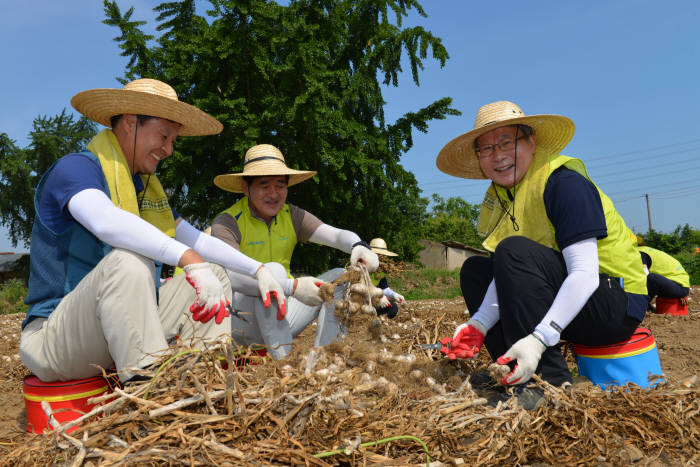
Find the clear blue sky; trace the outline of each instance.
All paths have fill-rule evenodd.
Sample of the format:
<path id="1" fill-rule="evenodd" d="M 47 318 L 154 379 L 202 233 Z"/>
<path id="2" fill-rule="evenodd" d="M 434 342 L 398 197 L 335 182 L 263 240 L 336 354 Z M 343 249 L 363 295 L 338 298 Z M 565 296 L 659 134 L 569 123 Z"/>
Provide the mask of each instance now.
<path id="1" fill-rule="evenodd" d="M 644 194 L 649 193 L 653 228 L 668 233 L 681 223 L 700 229 L 700 41 L 698 37 L 700 2 L 693 0 L 662 2 L 646 0 L 564 2 L 560 0 L 483 2 L 460 0 L 423 0 L 428 19 L 413 14 L 406 25 L 420 25 L 442 39 L 451 57 L 444 68 L 428 58 L 418 88 L 413 84 L 409 73 L 403 75 L 398 88 L 385 89 L 386 117 L 391 122 L 406 112 L 416 110 L 446 95 L 464 115 L 432 123 L 427 134 L 415 133 L 414 146 L 401 160 L 405 168 L 414 173 L 426 197 L 435 192 L 444 197 L 459 196 L 472 203 L 480 203 L 486 182 L 460 179 L 441 173 L 434 164 L 437 153 L 446 142 L 472 128 L 477 107 L 502 98 L 516 102 L 526 114 L 551 113 L 568 115 L 578 127 L 574 139 L 562 153 L 583 158 L 593 179 L 612 199 L 630 227 L 641 233 L 649 228 Z M 113 39 L 119 31 L 101 23 L 104 16 L 101 0 L 27 0 L 6 2 L 0 7 L 0 39 L 2 55 L 0 131 L 8 134 L 21 147 L 26 146 L 33 119 L 39 115 L 55 115 L 70 107 L 69 99 L 78 91 L 99 87 L 120 87 L 115 78 L 122 75 L 126 63 Z M 118 0 L 122 11 L 134 5 L 134 19 L 148 20 L 147 31 L 154 28 L 152 7 L 161 2 L 144 0 Z M 4 229 L 0 229 L 0 251 L 13 250 Z"/>

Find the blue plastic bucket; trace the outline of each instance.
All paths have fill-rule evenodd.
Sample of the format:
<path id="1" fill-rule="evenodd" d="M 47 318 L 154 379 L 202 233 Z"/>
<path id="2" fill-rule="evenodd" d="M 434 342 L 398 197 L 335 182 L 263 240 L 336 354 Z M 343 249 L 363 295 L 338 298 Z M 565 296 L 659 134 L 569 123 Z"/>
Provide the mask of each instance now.
<path id="1" fill-rule="evenodd" d="M 644 388 L 656 385 L 649 382 L 649 374 L 658 375 L 662 374 L 656 343 L 651 332 L 647 329 L 639 327 L 628 340 L 618 343 L 600 346 L 589 346 L 573 344 L 571 348 L 577 362 L 579 373 L 589 379 L 595 384 L 604 389 L 611 389 L 615 386 L 623 386 L 629 383 L 634 383 Z"/>

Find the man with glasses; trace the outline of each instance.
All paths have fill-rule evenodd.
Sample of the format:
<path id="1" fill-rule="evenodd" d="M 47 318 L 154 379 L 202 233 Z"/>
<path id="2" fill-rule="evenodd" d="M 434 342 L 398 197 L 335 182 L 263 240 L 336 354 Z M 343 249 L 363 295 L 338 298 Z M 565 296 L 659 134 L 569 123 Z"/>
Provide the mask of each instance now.
<path id="1" fill-rule="evenodd" d="M 518 106 L 510 102 L 500 101 L 482 107 L 478 110 L 474 129 L 450 141 L 439 153 L 436 164 L 443 172 L 463 178 L 488 179 L 492 182 L 484 198 L 477 227 L 485 248 L 494 254 L 489 258 L 473 257 L 466 260 L 461 271 L 461 287 L 471 318 L 456 328 L 450 348 L 442 348 L 449 358 L 476 358 L 483 343 L 499 364 L 510 366 L 510 371 L 500 382 L 503 386 L 517 385 L 518 403 L 531 410 L 543 403 L 542 391 L 524 386 L 537 371 L 545 381 L 557 386 L 570 384 L 571 378 L 565 359 L 557 345 L 560 339 L 591 346 L 610 344 L 628 339 L 645 316 L 647 299 L 646 280 L 636 252 L 636 242 L 629 236 L 627 227 L 610 200 L 590 179 L 582 161 L 558 154 L 574 136 L 574 123 L 566 117 L 554 115 L 526 116 Z M 495 387 L 495 382 L 484 375 L 473 375 L 472 385 Z M 492 405 L 511 396 L 504 391 L 491 398 Z"/>

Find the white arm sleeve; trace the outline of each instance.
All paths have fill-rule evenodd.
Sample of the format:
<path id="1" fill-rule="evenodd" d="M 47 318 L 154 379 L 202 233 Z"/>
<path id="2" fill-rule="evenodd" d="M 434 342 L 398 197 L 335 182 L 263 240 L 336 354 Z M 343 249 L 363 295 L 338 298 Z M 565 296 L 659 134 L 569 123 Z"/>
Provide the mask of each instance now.
<path id="1" fill-rule="evenodd" d="M 359 236 L 353 232 L 336 228 L 326 224 L 322 224 L 315 230 L 309 239 L 310 242 L 332 247 L 350 254 L 352 251 L 352 245 L 353 245 L 361 240 Z"/>
<path id="2" fill-rule="evenodd" d="M 148 258 L 170 265 L 177 265 L 183 253 L 188 250 L 188 246 L 169 237 L 152 225 L 138 216 L 115 206 L 105 193 L 96 189 L 87 189 L 79 192 L 70 199 L 68 206 L 68 210 L 74 219 L 100 240 L 116 248 L 121 248 L 132 251 Z"/>
<path id="3" fill-rule="evenodd" d="M 542 337 L 545 344 L 552 347 L 559 341 L 561 332 L 566 328 L 577 315 L 599 285 L 599 266 L 597 244 L 596 238 L 589 238 L 570 245 L 561 251 L 566 264 L 568 274 L 557 294 L 549 310 L 541 322 L 536 326 L 535 331 Z"/>
<path id="4" fill-rule="evenodd" d="M 249 276 L 253 276 L 262 263 L 251 258 L 219 239 L 206 234 L 200 231 L 183 219 L 178 224 L 176 228 L 176 239 L 194 250 L 207 261 L 221 265 L 228 269 L 242 273 Z"/>
<path id="5" fill-rule="evenodd" d="M 483 300 L 477 312 L 472 317 L 472 319 L 476 320 L 483 324 L 487 332 L 499 321 L 500 317 L 499 305 L 498 301 L 496 285 L 494 280 L 492 280 L 489 285 Z"/>

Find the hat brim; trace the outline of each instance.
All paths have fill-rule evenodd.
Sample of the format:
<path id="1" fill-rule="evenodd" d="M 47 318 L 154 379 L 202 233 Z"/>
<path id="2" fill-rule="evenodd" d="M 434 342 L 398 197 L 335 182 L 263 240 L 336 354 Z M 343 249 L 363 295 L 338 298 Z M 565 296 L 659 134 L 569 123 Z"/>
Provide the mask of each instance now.
<path id="1" fill-rule="evenodd" d="M 111 127 L 111 118 L 116 115 L 127 114 L 144 115 L 167 119 L 180 124 L 179 136 L 198 136 L 218 134 L 223 130 L 223 125 L 213 117 L 205 112 L 187 103 L 162 96 L 138 91 L 119 89 L 101 88 L 83 91 L 75 95 L 71 100 L 71 105 L 79 112 L 94 121 L 106 127 Z"/>
<path id="2" fill-rule="evenodd" d="M 558 154 L 571 140 L 575 131 L 575 126 L 572 120 L 567 117 L 558 115 L 533 115 L 496 122 L 470 131 L 455 138 L 446 144 L 440 151 L 436 160 L 436 164 L 439 170 L 453 176 L 470 179 L 487 179 L 481 169 L 474 147 L 474 141 L 483 134 L 501 127 L 519 124 L 530 126 L 534 130 L 536 145 L 545 149 L 552 154 Z"/>
<path id="3" fill-rule="evenodd" d="M 245 173 L 227 174 L 218 175 L 214 179 L 214 184 L 218 187 L 226 191 L 237 193 L 243 193 L 242 184 L 244 176 L 260 177 L 261 176 L 269 176 L 288 175 L 289 179 L 288 186 L 292 186 L 302 182 L 314 176 L 318 172 L 314 171 L 301 171 L 287 168 L 283 169 L 270 171 L 261 171 L 251 170 Z"/>
<path id="4" fill-rule="evenodd" d="M 378 254 L 391 257 L 398 256 L 398 254 L 390 251 L 386 249 L 375 247 L 370 247 L 371 250 Z"/>

